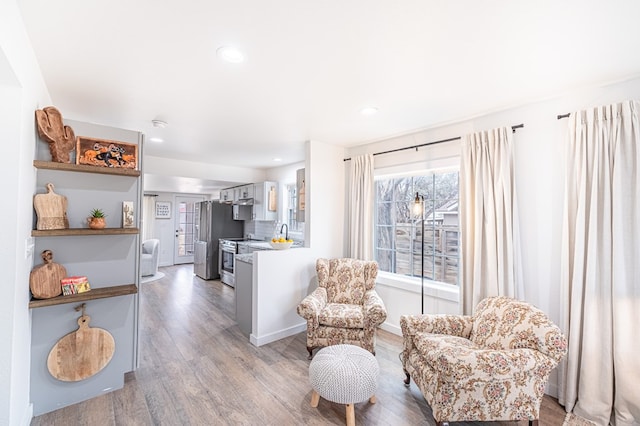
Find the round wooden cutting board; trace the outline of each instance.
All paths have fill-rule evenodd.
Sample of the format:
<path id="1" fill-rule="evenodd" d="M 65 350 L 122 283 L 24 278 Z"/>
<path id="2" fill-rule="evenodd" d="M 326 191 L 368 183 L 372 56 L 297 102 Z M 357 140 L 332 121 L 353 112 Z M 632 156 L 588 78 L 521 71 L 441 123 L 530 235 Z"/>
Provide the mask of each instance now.
<path id="1" fill-rule="evenodd" d="M 115 343 L 112 335 L 104 329 L 89 327 L 90 316 L 83 315 L 78 320 L 79 329 L 61 338 L 50 351 L 47 362 L 49 372 L 58 380 L 72 382 L 83 380 L 92 376 L 99 372 L 109 363 L 113 356 L 115 348 Z"/>
<path id="2" fill-rule="evenodd" d="M 62 294 L 61 279 L 66 277 L 66 269 L 61 265 L 53 262 L 53 252 L 50 250 L 44 250 L 41 255 L 44 263 L 33 268 L 30 274 L 30 280 L 29 285 L 34 298 L 41 299 L 46 299 L 58 296 Z"/>

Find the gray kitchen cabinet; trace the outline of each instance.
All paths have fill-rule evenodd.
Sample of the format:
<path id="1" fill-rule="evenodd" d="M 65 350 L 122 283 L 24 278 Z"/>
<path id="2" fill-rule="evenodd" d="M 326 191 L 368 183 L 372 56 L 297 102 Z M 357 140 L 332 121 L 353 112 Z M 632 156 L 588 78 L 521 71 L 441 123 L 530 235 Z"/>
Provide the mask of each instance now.
<path id="1" fill-rule="evenodd" d="M 234 200 L 234 193 L 233 189 L 222 189 L 220 193 L 220 202 L 223 203 L 231 204 Z"/>
<path id="2" fill-rule="evenodd" d="M 305 221 L 306 192 L 305 173 L 305 168 L 296 170 L 296 180 L 297 202 L 298 204 L 296 210 L 296 221 L 300 223 Z"/>
<path id="3" fill-rule="evenodd" d="M 34 165 L 37 170 L 35 193 L 43 193 L 46 183 L 53 183 L 56 193 L 67 198 L 68 229 L 48 230 L 36 230 L 36 212 L 32 236 L 34 240 L 34 267 L 42 263 L 40 255 L 43 250 L 52 250 L 55 262 L 65 267 L 68 276 L 86 276 L 92 289 L 85 293 L 39 300 L 33 299 L 28 303 L 31 310 L 31 397 L 34 415 L 39 415 L 124 387 L 124 373 L 136 370 L 138 362 L 138 327 L 139 305 L 138 295 L 140 252 L 139 226 L 142 206 L 142 133 L 66 120 L 65 124 L 70 125 L 77 135 L 138 145 L 137 170 L 50 162 L 49 152 L 39 147 Z M 62 337 L 78 329 L 78 320 L 82 313 L 74 310 L 83 303 L 90 320 L 89 327 L 104 329 L 114 337 L 116 351 L 108 364 L 96 374 L 83 380 L 69 382 L 57 380 L 47 369 L 48 353 Z M 101 208 L 106 214 L 107 228 L 99 230 L 89 229 L 85 220 L 93 208 Z M 123 228 L 123 201 L 133 201 L 135 228 Z"/>
<path id="4" fill-rule="evenodd" d="M 252 184 L 247 184 L 249 185 L 244 185 L 237 188 L 236 189 L 235 194 L 236 192 L 236 197 L 235 201 L 246 200 L 248 200 L 254 198 L 254 185 Z"/>
<path id="5" fill-rule="evenodd" d="M 256 183 L 254 186 L 254 195 L 253 212 L 252 219 L 260 221 L 276 221 L 278 218 L 277 205 L 278 207 L 278 186 L 277 182 L 265 181 L 267 182 Z"/>
<path id="6" fill-rule="evenodd" d="M 240 260 L 244 257 L 236 257 L 236 275 L 235 298 L 235 315 L 238 326 L 245 335 L 249 336 L 252 331 L 252 300 L 253 284 L 252 280 L 253 274 L 253 268 L 252 261 Z"/>

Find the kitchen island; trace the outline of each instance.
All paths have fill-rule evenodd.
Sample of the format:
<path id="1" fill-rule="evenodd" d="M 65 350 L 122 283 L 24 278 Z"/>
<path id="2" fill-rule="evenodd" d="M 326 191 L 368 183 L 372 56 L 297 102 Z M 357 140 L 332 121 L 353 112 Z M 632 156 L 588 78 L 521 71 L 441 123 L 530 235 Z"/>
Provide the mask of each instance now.
<path id="1" fill-rule="evenodd" d="M 250 254 L 251 259 L 251 323 L 250 342 L 256 346 L 260 346 L 301 332 L 306 331 L 306 321 L 296 313 L 296 308 L 303 298 L 317 287 L 317 281 L 315 268 L 316 254 L 312 249 L 302 247 L 293 249 L 281 250 L 258 250 Z M 236 294 L 241 300 L 245 297 L 242 289 L 237 289 L 241 292 Z M 239 258 L 241 264 L 248 265 L 247 259 Z M 244 316 L 240 311 L 239 316 Z"/>

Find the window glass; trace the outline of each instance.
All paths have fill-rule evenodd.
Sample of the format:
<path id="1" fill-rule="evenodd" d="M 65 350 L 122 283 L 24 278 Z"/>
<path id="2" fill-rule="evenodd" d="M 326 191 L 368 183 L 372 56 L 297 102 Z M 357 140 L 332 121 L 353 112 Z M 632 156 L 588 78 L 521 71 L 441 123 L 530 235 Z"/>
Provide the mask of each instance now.
<path id="1" fill-rule="evenodd" d="M 457 285 L 459 272 L 459 252 L 458 171 L 447 170 L 441 171 L 426 172 L 422 175 L 385 177 L 376 179 L 375 236 L 375 257 L 378 262 L 380 270 L 402 275 L 417 277 L 423 276 L 431 280 Z M 414 215 L 413 206 L 416 192 L 424 197 L 424 215 Z M 424 259 L 421 258 L 421 241 L 424 245 Z M 421 233 L 424 219 L 424 237 Z M 420 270 L 424 262 L 424 270 Z"/>

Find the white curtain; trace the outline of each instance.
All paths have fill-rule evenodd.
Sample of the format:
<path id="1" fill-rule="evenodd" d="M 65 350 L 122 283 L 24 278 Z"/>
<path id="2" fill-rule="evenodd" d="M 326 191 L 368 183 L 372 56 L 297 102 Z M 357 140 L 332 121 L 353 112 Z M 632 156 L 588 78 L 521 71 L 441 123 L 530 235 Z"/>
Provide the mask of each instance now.
<path id="1" fill-rule="evenodd" d="M 512 131 L 508 128 L 503 127 L 487 131 L 470 134 L 463 137 L 461 152 L 460 185 L 461 245 L 462 276 L 460 285 L 462 310 L 463 314 L 472 314 L 475 307 L 481 300 L 489 296 L 499 295 L 523 298 L 519 233 L 513 165 Z"/>
<path id="2" fill-rule="evenodd" d="M 374 230 L 373 226 L 374 208 L 374 162 L 371 154 L 351 158 L 350 188 L 349 207 L 349 257 L 365 260 L 372 260 L 373 254 L 373 236 Z"/>
<path id="3" fill-rule="evenodd" d="M 568 354 L 560 369 L 560 401 L 568 411 L 602 425 L 640 425 L 640 142 L 640 102 L 625 102 L 574 113 L 569 117 L 569 136 L 565 190 L 565 208 L 563 224 L 562 273 L 561 283 L 564 329 L 568 338 Z"/>
<path id="4" fill-rule="evenodd" d="M 155 212 L 155 204 L 156 196 L 146 195 L 145 194 L 143 202 L 142 229 L 141 241 L 143 241 L 154 238 Z"/>

